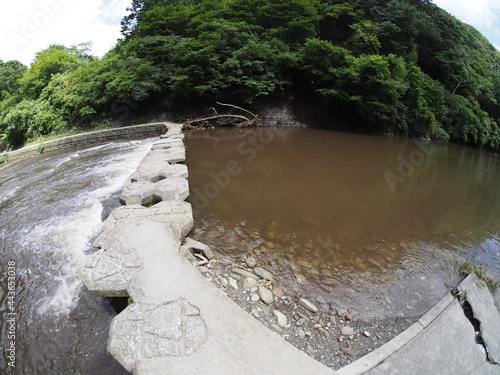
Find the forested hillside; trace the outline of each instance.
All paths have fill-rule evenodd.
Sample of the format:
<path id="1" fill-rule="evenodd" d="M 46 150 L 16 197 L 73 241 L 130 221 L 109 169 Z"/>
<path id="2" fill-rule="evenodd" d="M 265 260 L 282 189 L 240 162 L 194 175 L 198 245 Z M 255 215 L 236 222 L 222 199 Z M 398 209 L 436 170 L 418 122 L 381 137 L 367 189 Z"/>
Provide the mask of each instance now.
<path id="1" fill-rule="evenodd" d="M 500 53 L 475 29 L 461 22 L 427 0 L 140 0 L 134 0 L 122 23 L 123 40 L 102 59 L 93 58 L 85 45 L 71 47 L 51 46 L 38 54 L 29 69 L 16 61 L 0 62 L 0 131 L 4 145 L 19 147 L 28 139 L 73 127 L 82 127 L 109 120 L 119 120 L 127 117 L 132 110 L 144 113 L 159 111 L 192 113 L 213 105 L 218 100 L 251 107 L 275 94 L 295 90 L 303 90 L 317 97 L 317 103 L 333 113 L 342 112 L 362 119 L 369 131 L 444 139 L 496 151 L 500 150 Z"/>

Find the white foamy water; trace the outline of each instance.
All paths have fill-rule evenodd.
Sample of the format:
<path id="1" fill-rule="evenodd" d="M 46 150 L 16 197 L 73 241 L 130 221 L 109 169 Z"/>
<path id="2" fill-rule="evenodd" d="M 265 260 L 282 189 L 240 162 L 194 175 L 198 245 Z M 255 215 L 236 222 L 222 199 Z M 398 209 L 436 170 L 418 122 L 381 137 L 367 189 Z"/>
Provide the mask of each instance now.
<path id="1" fill-rule="evenodd" d="M 33 307 L 39 315 L 50 316 L 63 314 L 67 315 L 78 301 L 78 295 L 82 284 L 79 278 L 79 272 L 85 264 L 86 258 L 85 252 L 91 245 L 91 241 L 99 232 L 102 225 L 103 201 L 122 188 L 124 183 L 151 147 L 150 143 L 132 141 L 129 146 L 134 146 L 131 151 L 110 156 L 104 160 L 99 160 L 88 173 L 94 175 L 99 180 L 98 187 L 93 190 L 80 192 L 68 205 L 77 208 L 66 212 L 59 212 L 47 220 L 34 226 L 24 238 L 23 248 L 31 249 L 34 256 L 38 257 L 38 265 L 44 267 L 44 272 L 48 272 L 53 279 L 49 287 L 39 293 L 37 300 L 33 301 Z M 54 171 L 72 160 L 79 162 L 78 158 L 106 147 L 117 147 L 108 144 L 76 152 L 56 164 Z M 49 258 L 52 264 L 46 264 Z"/>

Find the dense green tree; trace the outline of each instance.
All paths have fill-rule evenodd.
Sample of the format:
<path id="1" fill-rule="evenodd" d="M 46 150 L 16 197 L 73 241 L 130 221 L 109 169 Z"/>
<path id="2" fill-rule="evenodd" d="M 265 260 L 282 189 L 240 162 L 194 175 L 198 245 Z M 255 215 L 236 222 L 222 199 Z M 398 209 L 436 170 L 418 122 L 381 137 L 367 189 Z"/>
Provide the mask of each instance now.
<path id="1" fill-rule="evenodd" d="M 23 77 L 28 68 L 18 61 L 12 61 L 4 62 L 0 60 L 0 100 L 3 100 L 7 98 L 7 96 L 17 93 L 20 87 L 19 80 Z"/>

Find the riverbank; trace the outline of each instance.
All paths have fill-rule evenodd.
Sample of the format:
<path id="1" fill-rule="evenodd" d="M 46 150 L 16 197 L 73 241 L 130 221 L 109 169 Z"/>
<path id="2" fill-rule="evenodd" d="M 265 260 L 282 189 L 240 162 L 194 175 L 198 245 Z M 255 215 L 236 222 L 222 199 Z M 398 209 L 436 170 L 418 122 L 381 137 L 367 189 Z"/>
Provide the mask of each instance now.
<path id="1" fill-rule="evenodd" d="M 336 370 L 349 364 L 380 347 L 404 331 L 417 321 L 419 317 L 407 317 L 359 319 L 359 311 L 363 310 L 364 306 L 344 306 L 333 300 L 326 301 L 322 296 L 307 296 L 300 298 L 291 295 L 284 286 L 275 281 L 275 277 L 258 258 L 248 257 L 237 262 L 224 258 L 205 259 L 199 257 L 193 263 L 203 275 L 243 309 L 268 328 L 279 334 L 282 338 L 324 365 Z"/>

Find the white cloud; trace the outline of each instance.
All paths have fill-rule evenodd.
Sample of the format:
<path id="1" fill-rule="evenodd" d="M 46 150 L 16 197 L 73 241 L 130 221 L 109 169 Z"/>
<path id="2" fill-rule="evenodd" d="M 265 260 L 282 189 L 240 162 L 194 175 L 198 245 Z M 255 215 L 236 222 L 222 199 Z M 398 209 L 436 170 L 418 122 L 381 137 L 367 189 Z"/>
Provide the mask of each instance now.
<path id="1" fill-rule="evenodd" d="M 126 13 L 126 7 L 130 5 L 131 0 L 87 0 L 83 1 L 71 0 L 24 0 L 20 2 L 9 2 L 0 4 L 0 14 L 4 15 L 0 23 L 0 58 L 5 61 L 16 59 L 28 64 L 33 60 L 35 53 L 47 48 L 51 44 L 63 44 L 68 46 L 89 41 L 93 42 L 93 54 L 101 56 L 111 48 L 120 36 L 120 20 Z"/>

